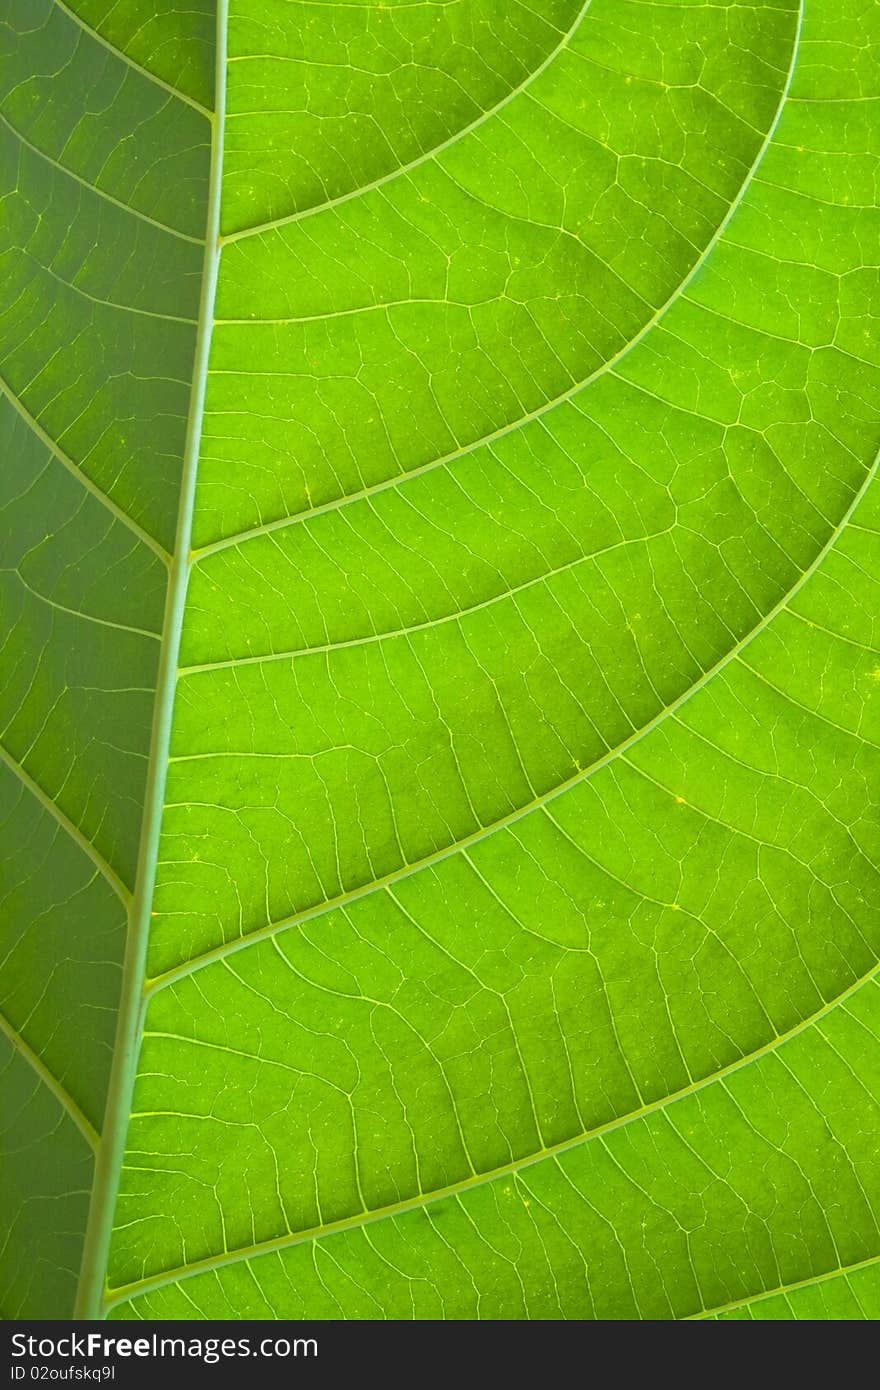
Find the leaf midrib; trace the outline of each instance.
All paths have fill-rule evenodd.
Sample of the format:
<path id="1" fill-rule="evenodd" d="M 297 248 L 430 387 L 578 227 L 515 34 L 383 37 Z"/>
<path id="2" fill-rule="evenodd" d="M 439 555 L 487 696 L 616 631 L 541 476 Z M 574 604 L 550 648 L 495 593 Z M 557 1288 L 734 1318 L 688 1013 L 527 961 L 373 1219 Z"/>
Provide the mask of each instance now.
<path id="1" fill-rule="evenodd" d="M 203 269 L 193 373 L 180 491 L 175 545 L 170 564 L 134 898 L 129 919 L 114 1052 L 101 1137 L 98 1149 L 73 1318 L 82 1319 L 103 1317 L 110 1239 L 135 1082 L 145 1008 L 144 985 L 149 932 L 158 861 L 158 849 L 168 767 L 172 714 L 178 676 L 178 660 L 191 558 L 192 525 L 214 307 L 221 249 L 219 238 L 226 83 L 226 43 L 228 24 L 228 0 L 216 0 L 215 111 L 211 116 L 211 154 Z"/>

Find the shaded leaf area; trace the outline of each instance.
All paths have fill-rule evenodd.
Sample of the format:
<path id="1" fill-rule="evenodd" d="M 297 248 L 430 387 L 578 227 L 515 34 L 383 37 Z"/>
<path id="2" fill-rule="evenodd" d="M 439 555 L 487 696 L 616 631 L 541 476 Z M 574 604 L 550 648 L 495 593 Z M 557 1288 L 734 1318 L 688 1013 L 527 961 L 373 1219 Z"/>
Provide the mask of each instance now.
<path id="1" fill-rule="evenodd" d="M 104 45 L 53 0 L 9 0 L 0 53 L 0 163 L 4 215 L 2 250 L 7 288 L 0 323 L 4 383 L 65 456 L 103 494 L 167 549 L 173 545 L 179 477 L 188 409 L 200 283 L 210 132 L 207 120 Z"/>
<path id="2" fill-rule="evenodd" d="M 69 0 L 62 7 L 91 28 L 104 42 L 153 75 L 162 79 L 184 96 L 208 108 L 213 108 L 215 14 L 216 0 L 187 0 L 184 6 L 177 0 Z"/>
<path id="3" fill-rule="evenodd" d="M 0 483 L 0 604 L 4 633 L 0 695 L 0 935 L 4 1118 L 3 1245 L 0 1257 L 0 1307 L 6 1316 L 69 1317 L 73 1305 L 97 1144 L 112 1056 L 129 905 L 135 882 L 166 582 L 163 548 L 173 537 L 199 296 L 207 168 L 207 121 L 83 26 L 65 6 L 42 0 L 10 0 L 0 22 L 0 176 L 5 297 L 0 318 L 2 479 Z"/>
<path id="4" fill-rule="evenodd" d="M 4 1031 L 0 1036 L 0 1080 L 2 1084 L 3 1108 L 0 1132 L 4 1154 L 4 1249 L 0 1265 L 0 1310 L 5 1320 L 45 1315 L 69 1316 L 77 1280 L 92 1179 L 93 1153 L 86 1140 L 17 1050 L 12 1047 Z"/>
<path id="5" fill-rule="evenodd" d="M 872 1261 L 878 1253 L 876 1066 L 878 654 L 875 466 L 880 385 L 875 334 L 873 101 L 880 93 L 866 16 L 847 6 L 712 9 L 592 5 L 568 48 L 501 111 L 417 167 L 318 213 L 233 239 L 223 248 L 188 601 L 149 968 L 153 980 L 110 1268 L 114 1317 L 695 1317 Z M 700 106 L 700 139 L 675 141 L 677 89 L 714 46 L 687 98 Z M 579 57 L 602 44 L 604 85 L 586 83 Z M 601 110 L 608 124 L 594 148 L 581 125 Z M 615 23 L 622 83 L 607 77 Z M 639 167 L 643 206 L 622 173 Z M 668 158 L 627 163 L 650 147 Z"/>

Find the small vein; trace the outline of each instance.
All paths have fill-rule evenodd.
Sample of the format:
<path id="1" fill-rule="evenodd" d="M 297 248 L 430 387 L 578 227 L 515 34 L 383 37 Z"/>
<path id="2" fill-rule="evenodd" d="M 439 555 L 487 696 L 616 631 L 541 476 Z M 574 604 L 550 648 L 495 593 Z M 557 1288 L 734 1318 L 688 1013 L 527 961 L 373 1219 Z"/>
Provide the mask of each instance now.
<path id="1" fill-rule="evenodd" d="M 69 18 L 95 41 L 123 63 L 198 112 L 208 120 L 212 120 L 214 113 L 194 98 L 169 83 L 118 48 L 85 21 L 63 0 L 55 0 L 56 6 Z"/>
<path id="2" fill-rule="evenodd" d="M 72 820 L 58 807 L 51 797 L 10 753 L 4 746 L 0 743 L 0 760 L 52 816 L 61 827 L 87 856 L 102 875 L 127 909 L 131 902 L 131 892 L 115 871 Z"/>
<path id="3" fill-rule="evenodd" d="M 789 1283 L 781 1284 L 775 1288 L 765 1290 L 688 1316 L 685 1320 L 701 1320 L 741 1308 L 801 1289 L 821 1284 L 843 1276 L 847 1276 L 880 1263 L 880 1256 L 872 1256 L 860 1261 L 829 1270 L 820 1274 Z"/>
<path id="4" fill-rule="evenodd" d="M 64 604 L 41 592 L 28 582 L 20 570 L 2 567 L 0 573 L 13 574 L 22 587 L 41 603 L 58 612 L 64 613 L 76 619 L 95 624 L 112 630 L 146 638 L 156 641 L 161 641 L 161 634 L 151 630 L 112 620 Z"/>
<path id="5" fill-rule="evenodd" d="M 193 236 L 160 221 L 124 202 L 84 178 L 56 160 L 31 142 L 0 112 L 0 121 L 21 144 L 58 171 L 92 193 L 121 210 L 165 233 L 200 246 L 204 244 L 203 239 Z"/>
<path id="6" fill-rule="evenodd" d="M 794 75 L 802 30 L 804 0 L 800 0 L 797 26 L 787 75 L 773 119 L 736 195 L 711 238 L 684 278 L 630 340 L 588 376 L 534 410 L 452 452 L 388 479 L 292 516 L 286 516 L 220 539 L 193 551 L 195 563 L 205 556 L 268 533 L 283 529 L 374 495 L 452 463 L 485 445 L 491 444 L 531 423 L 582 392 L 595 381 L 613 370 L 652 331 L 684 293 L 702 268 L 734 217 L 773 139 L 787 101 Z"/>
<path id="7" fill-rule="evenodd" d="M 369 645 L 454 623 L 505 601 L 517 595 L 631 545 L 646 545 L 669 534 L 671 528 L 666 527 L 661 531 L 644 534 L 631 540 L 626 538 L 577 557 L 559 566 L 550 568 L 517 585 L 512 585 L 484 600 L 467 605 L 437 617 L 357 638 L 295 649 L 236 657 L 179 667 L 179 675 L 186 676 L 225 668 L 268 663 L 310 655 L 325 654 L 338 650 Z"/>
<path id="8" fill-rule="evenodd" d="M 57 283 L 90 303 L 110 309 L 143 317 L 192 326 L 196 326 L 197 319 L 162 312 L 92 294 L 74 281 L 65 279 L 50 267 L 43 264 L 31 255 L 30 260 L 43 272 Z"/>
<path id="9" fill-rule="evenodd" d="M 160 543 L 137 523 L 87 476 L 81 467 L 72 460 L 40 424 L 4 379 L 0 378 L 0 390 L 41 441 L 61 464 L 77 479 L 84 489 L 97 499 L 109 512 L 157 555 L 167 567 L 170 562 L 170 555 Z"/>
<path id="10" fill-rule="evenodd" d="M 260 1256 L 333 1235 L 428 1206 L 517 1173 L 549 1158 L 556 1158 L 591 1141 L 622 1129 L 636 1121 L 664 1110 L 774 1053 L 832 1012 L 878 976 L 880 961 L 813 1013 L 753 1051 L 681 1088 L 594 1128 L 530 1153 L 498 1167 L 427 1193 L 422 1193 L 393 1204 L 234 1250 L 175 1268 L 108 1290 L 107 1310 L 128 1299 L 181 1280 Z"/>
<path id="11" fill-rule="evenodd" d="M 364 195 L 395 180 L 445 152 L 506 107 L 550 67 L 570 43 L 590 8 L 592 0 L 585 0 L 576 18 L 557 44 L 535 69 L 501 99 L 473 121 L 443 141 L 407 163 L 368 183 L 339 196 L 293 213 L 242 229 L 220 238 L 223 245 L 300 221 Z"/>
<path id="12" fill-rule="evenodd" d="M 97 1131 L 72 1098 L 41 1060 L 4 1016 L 0 1013 L 0 1032 L 6 1038 L 13 1048 L 26 1062 L 74 1123 L 93 1151 L 97 1150 L 100 1138 Z"/>
<path id="13" fill-rule="evenodd" d="M 313 919 L 344 905 L 370 895 L 429 866 L 434 865 L 506 828 L 590 778 L 632 748 L 677 711 L 741 654 L 743 650 L 785 610 L 821 565 L 836 544 L 878 473 L 880 458 L 879 452 L 843 515 L 814 559 L 797 580 L 760 621 L 671 703 L 658 711 L 649 721 L 589 765 L 509 814 L 432 854 L 330 900 L 303 910 L 214 948 L 155 978 L 148 984 L 148 992 L 153 992 L 216 961 L 300 923 Z"/>

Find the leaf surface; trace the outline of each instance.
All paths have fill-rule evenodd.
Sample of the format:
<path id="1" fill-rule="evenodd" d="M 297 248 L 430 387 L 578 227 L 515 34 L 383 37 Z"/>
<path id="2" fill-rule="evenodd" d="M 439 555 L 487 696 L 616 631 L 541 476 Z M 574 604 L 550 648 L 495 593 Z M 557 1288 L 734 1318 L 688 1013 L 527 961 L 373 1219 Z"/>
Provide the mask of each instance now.
<path id="1" fill-rule="evenodd" d="M 880 1307 L 878 1205 L 880 566 L 876 472 L 880 386 L 877 182 L 880 8 L 870 0 L 646 4 L 631 0 L 308 5 L 294 1 L 5 0 L 1 55 L 4 266 L 2 426 L 10 460 L 3 489 L 2 880 L 10 1237 L 0 1258 L 0 1301 L 7 1316 L 422 1318 L 875 1318 Z"/>

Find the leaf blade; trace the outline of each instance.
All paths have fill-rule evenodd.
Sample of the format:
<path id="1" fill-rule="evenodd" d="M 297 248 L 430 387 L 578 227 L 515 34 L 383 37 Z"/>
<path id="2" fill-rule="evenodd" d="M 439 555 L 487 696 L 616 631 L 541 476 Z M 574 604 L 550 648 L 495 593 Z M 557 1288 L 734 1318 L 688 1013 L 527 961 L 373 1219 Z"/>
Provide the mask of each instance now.
<path id="1" fill-rule="evenodd" d="M 394 148 L 355 139 L 343 170 L 336 133 L 311 137 L 309 169 L 283 151 L 300 84 L 331 111 L 338 75 L 313 60 L 351 26 L 348 78 L 374 93 L 376 128 L 389 135 L 408 76 L 373 71 L 382 46 L 353 14 L 326 14 L 300 54 L 278 4 L 233 0 L 225 238 L 209 233 L 183 490 L 198 489 L 179 515 L 133 940 L 111 1112 L 86 1267 L 95 1311 L 106 1272 L 110 1317 L 539 1317 L 866 1316 L 877 1250 L 876 869 L 876 424 L 880 379 L 872 330 L 870 102 L 877 97 L 876 41 L 845 5 L 726 6 L 547 5 L 507 49 L 474 114 L 451 103 L 443 130 L 414 125 Z M 417 40 L 420 15 L 400 12 L 383 52 Z M 480 0 L 464 0 L 441 18 L 451 33 L 482 15 Z M 851 33 L 862 56 L 845 82 L 840 57 Z M 438 36 L 423 92 L 446 71 Z M 121 1185 L 108 1265 L 109 1195 Z M 280 57 L 294 72 L 269 83 Z"/>

